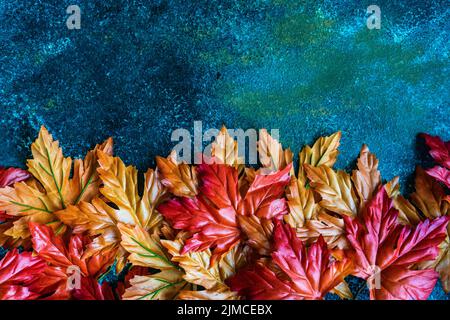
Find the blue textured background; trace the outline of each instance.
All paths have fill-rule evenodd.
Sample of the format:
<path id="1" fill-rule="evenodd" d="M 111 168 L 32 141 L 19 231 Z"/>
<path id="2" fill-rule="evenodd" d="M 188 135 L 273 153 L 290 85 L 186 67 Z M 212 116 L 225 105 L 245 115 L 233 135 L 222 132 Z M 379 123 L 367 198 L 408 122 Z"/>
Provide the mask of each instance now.
<path id="1" fill-rule="evenodd" d="M 154 156 L 167 154 L 173 145 L 170 139 L 172 130 L 182 127 L 192 130 L 194 120 L 203 120 L 205 128 L 225 125 L 231 128 L 279 128 L 282 142 L 296 151 L 319 136 L 342 129 L 343 137 L 338 167 L 350 169 L 362 143 L 367 143 L 380 159 L 380 169 L 386 180 L 398 175 L 407 186 L 415 166 L 424 160 L 416 145 L 416 134 L 423 131 L 449 139 L 449 32 L 450 10 L 447 1 L 377 1 L 223 0 L 133 0 L 71 0 L 15 1 L 0 1 L 0 165 L 23 166 L 41 123 L 45 124 L 61 143 L 67 156 L 81 156 L 96 143 L 109 136 L 115 137 L 117 155 L 143 169 L 154 164 Z M 381 30 L 367 30 L 366 25 L 366 7 L 371 4 L 380 5 L 382 16 Z M 82 11 L 81 30 L 67 30 L 65 7 L 78 4 Z M 437 288 L 431 298 L 445 298 L 441 289 Z"/>

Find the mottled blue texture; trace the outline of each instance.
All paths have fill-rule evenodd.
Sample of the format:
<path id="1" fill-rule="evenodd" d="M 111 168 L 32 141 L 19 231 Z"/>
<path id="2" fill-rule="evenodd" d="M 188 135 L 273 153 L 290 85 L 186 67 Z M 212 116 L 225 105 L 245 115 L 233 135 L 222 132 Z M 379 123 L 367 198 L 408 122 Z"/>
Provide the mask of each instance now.
<path id="1" fill-rule="evenodd" d="M 216 0 L 187 1 L 183 0 L 75 0 L 9 1 L 1 0 L 0 5 L 0 103 L 0 165 L 23 166 L 30 154 L 29 147 L 42 123 L 59 139 L 66 155 L 81 156 L 96 143 L 109 136 L 114 136 L 116 154 L 142 170 L 154 164 L 154 155 L 166 155 L 174 144 L 170 139 L 172 130 L 182 127 L 192 130 L 194 120 L 203 120 L 205 129 L 224 125 L 233 128 L 279 128 L 282 142 L 296 151 L 319 136 L 342 129 L 343 135 L 338 167 L 350 169 L 362 143 L 367 143 L 380 159 L 380 170 L 386 180 L 400 174 L 404 186 L 408 184 L 415 165 L 423 163 L 423 152 L 416 147 L 416 134 L 423 131 L 449 138 L 449 29 L 450 11 L 447 1 L 382 1 Z M 366 7 L 371 4 L 380 5 L 382 15 L 382 30 L 368 30 L 365 23 Z M 78 4 L 82 11 L 81 30 L 68 30 L 65 25 L 67 5 Z M 438 288 L 432 298 L 443 298 L 442 290 Z"/>

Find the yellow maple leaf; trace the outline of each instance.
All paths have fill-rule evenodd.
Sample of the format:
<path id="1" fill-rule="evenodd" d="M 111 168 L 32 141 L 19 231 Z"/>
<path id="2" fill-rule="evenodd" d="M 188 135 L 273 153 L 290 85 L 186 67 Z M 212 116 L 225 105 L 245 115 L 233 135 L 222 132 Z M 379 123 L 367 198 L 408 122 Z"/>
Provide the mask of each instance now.
<path id="1" fill-rule="evenodd" d="M 122 297 L 125 300 L 171 300 L 177 298 L 179 291 L 186 287 L 187 283 L 182 278 L 182 273 L 178 271 L 166 270 L 154 274 L 143 276 L 136 276 L 130 280 L 131 287 L 127 288 Z"/>
<path id="2" fill-rule="evenodd" d="M 211 154 L 214 159 L 215 163 L 220 164 L 224 164 L 236 167 L 240 166 L 244 163 L 244 159 L 239 156 L 238 149 L 238 145 L 237 141 L 230 136 L 225 126 L 223 126 L 212 144 Z"/>
<path id="3" fill-rule="evenodd" d="M 13 226 L 4 233 L 14 238 L 29 238 L 28 223 L 30 221 L 49 225 L 59 233 L 65 231 L 65 226 L 61 224 L 54 213 L 59 210 L 64 209 L 69 205 L 77 203 L 82 200 L 89 200 L 98 194 L 97 160 L 95 155 L 97 150 L 103 150 L 108 153 L 112 153 L 112 139 L 108 139 L 101 145 L 97 145 L 94 150 L 89 152 L 84 160 L 75 160 L 73 177 L 71 177 L 72 162 L 71 158 L 65 158 L 59 145 L 58 141 L 54 141 L 46 128 L 42 126 L 38 137 L 31 147 L 33 158 L 27 161 L 28 170 L 33 175 L 34 180 L 16 183 L 13 187 L 0 188 L 0 210 L 5 210 L 9 215 L 21 217 L 13 222 Z"/>
<path id="4" fill-rule="evenodd" d="M 305 169 L 305 165 L 316 166 L 326 166 L 331 168 L 337 160 L 338 148 L 340 142 L 341 134 L 342 133 L 338 132 L 327 137 L 321 137 L 314 143 L 313 147 L 305 146 L 299 154 L 299 166 L 298 177 L 292 177 L 291 181 L 286 193 L 290 210 L 289 214 L 285 216 L 285 221 L 295 228 L 300 228 L 305 226 L 305 221 L 315 219 L 318 211 L 319 207 L 312 190 L 308 184 L 308 180 Z"/>
<path id="5" fill-rule="evenodd" d="M 269 255 L 272 250 L 272 238 L 274 227 L 274 222 L 270 219 L 261 218 L 255 215 L 250 215 L 246 216 L 242 215 L 238 215 L 237 217 L 240 227 L 247 237 L 247 243 L 253 248 L 261 255 Z"/>
<path id="6" fill-rule="evenodd" d="M 378 160 L 375 155 L 371 153 L 366 145 L 363 146 L 360 152 L 360 155 L 357 161 L 357 166 L 358 170 L 354 170 L 352 174 L 352 180 L 353 182 L 360 201 L 360 209 L 362 210 L 366 204 L 370 201 L 374 193 L 381 184 L 381 178 L 380 173 L 378 170 Z"/>
<path id="7" fill-rule="evenodd" d="M 119 223 L 118 225 L 121 235 L 121 245 L 129 254 L 128 259 L 133 265 L 148 267 L 161 270 L 168 270 L 177 269 L 177 266 L 172 262 L 162 246 L 160 238 L 157 234 L 149 234 L 144 228 L 137 226 L 132 227 Z"/>
<path id="8" fill-rule="evenodd" d="M 192 291 L 184 290 L 179 293 L 178 298 L 178 299 L 183 300 L 239 300 L 240 298 L 235 292 L 231 291 L 225 291 L 219 292 L 211 290 Z"/>
<path id="9" fill-rule="evenodd" d="M 332 168 L 337 159 L 338 149 L 340 143 L 341 135 L 340 131 L 326 137 L 321 137 L 314 143 L 313 147 L 306 145 L 299 154 L 299 165 L 298 180 L 305 184 L 307 179 L 306 174 L 304 167 L 304 163 L 313 166 L 319 166 L 323 165 Z"/>
<path id="10" fill-rule="evenodd" d="M 182 197 L 194 197 L 197 193 L 197 187 L 198 183 L 195 168 L 183 162 L 178 164 L 176 157 L 176 153 L 174 150 L 168 158 L 164 158 L 157 156 L 156 159 L 157 166 L 159 170 L 160 180 L 163 185 L 174 195 Z"/>
<path id="11" fill-rule="evenodd" d="M 272 137 L 265 129 L 261 129 L 259 133 L 258 146 L 259 159 L 264 169 L 269 172 L 275 172 L 284 169 L 288 164 L 292 163 L 293 159 L 293 154 L 289 148 L 284 150 L 280 142 Z"/>
<path id="12" fill-rule="evenodd" d="M 236 274 L 237 270 L 245 265 L 248 261 L 248 247 L 236 246 L 227 253 L 221 257 L 217 264 L 210 265 L 211 257 L 211 253 L 209 249 L 204 251 L 181 254 L 183 243 L 184 242 L 180 239 L 174 241 L 162 240 L 162 244 L 169 252 L 172 256 L 172 261 L 176 262 L 183 269 L 185 273 L 183 277 L 186 281 L 194 285 L 200 286 L 206 289 L 206 290 L 184 292 L 183 290 L 180 294 L 180 299 L 185 299 L 189 296 L 194 296 L 198 299 L 219 299 L 219 297 L 226 297 L 229 299 L 237 299 L 237 295 L 232 293 L 226 284 L 225 280 Z"/>
<path id="13" fill-rule="evenodd" d="M 336 172 L 327 166 L 323 165 L 316 167 L 305 165 L 308 177 L 311 186 L 322 198 L 319 204 L 321 207 L 341 215 L 354 216 L 358 213 L 358 200 L 350 177 L 345 171 L 338 171 Z"/>
<path id="14" fill-rule="evenodd" d="M 126 251 L 120 247 L 121 235 L 118 227 L 119 223 L 143 228 L 152 232 L 157 229 L 162 221 L 162 216 L 156 211 L 156 207 L 165 196 L 165 190 L 158 180 L 155 171 L 150 168 L 144 176 L 144 190 L 141 198 L 138 193 L 137 172 L 135 167 L 125 165 L 120 158 L 111 156 L 98 149 L 98 160 L 99 164 L 98 173 L 103 186 L 99 189 L 104 198 L 94 198 L 90 203 L 82 201 L 76 205 L 71 205 L 66 208 L 55 213 L 64 223 L 74 228 L 74 232 L 80 233 L 88 231 L 91 236 L 96 236 L 87 251 L 86 255 L 94 255 L 107 248 L 118 250 L 116 258 L 121 262 L 117 264 L 117 271 L 122 269 L 126 256 Z"/>

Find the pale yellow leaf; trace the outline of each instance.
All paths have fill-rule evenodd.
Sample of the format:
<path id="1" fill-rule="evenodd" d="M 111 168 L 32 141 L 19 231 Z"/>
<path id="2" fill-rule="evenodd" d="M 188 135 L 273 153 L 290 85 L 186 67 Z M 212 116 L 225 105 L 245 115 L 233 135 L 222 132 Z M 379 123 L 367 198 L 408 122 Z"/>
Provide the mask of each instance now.
<path id="1" fill-rule="evenodd" d="M 119 209 L 120 221 L 129 224 L 136 225 L 141 224 L 137 215 L 137 207 L 140 200 L 137 188 L 137 170 L 132 166 L 126 167 L 122 160 L 117 157 L 112 157 L 108 155 L 100 150 L 98 150 L 97 153 L 100 167 L 97 169 L 103 185 L 100 189 L 100 191 L 107 199 L 115 204 Z"/>
<path id="2" fill-rule="evenodd" d="M 235 292 L 231 291 L 225 291 L 219 292 L 210 290 L 194 291 L 190 291 L 184 290 L 179 293 L 178 298 L 178 299 L 183 300 L 240 300 L 239 296 Z"/>
<path id="3" fill-rule="evenodd" d="M 131 287 L 127 288 L 122 297 L 125 300 L 171 300 L 176 298 L 180 290 L 181 290 L 186 286 L 186 282 L 182 278 L 182 273 L 177 270 L 173 269 L 171 270 L 165 270 L 152 275 L 142 276 L 137 275 L 130 280 Z"/>
<path id="4" fill-rule="evenodd" d="M 58 141 L 54 141 L 52 135 L 50 135 L 46 128 L 42 126 L 37 139 L 31 146 L 31 148 L 33 159 L 27 161 L 28 170 L 44 187 L 49 198 L 56 198 L 59 200 L 61 208 L 65 208 L 66 200 L 70 193 L 69 182 L 72 160 L 64 157 Z"/>
<path id="5" fill-rule="evenodd" d="M 156 157 L 156 160 L 161 182 L 173 195 L 184 197 L 193 197 L 198 193 L 197 188 L 198 182 L 195 167 L 192 167 L 185 163 L 178 163 L 176 159 L 176 153 L 174 151 L 168 158 Z"/>
<path id="6" fill-rule="evenodd" d="M 380 173 L 378 170 L 378 161 L 375 155 L 369 152 L 369 148 L 364 144 L 360 152 L 360 155 L 357 161 L 357 166 L 358 170 L 354 170 L 352 174 L 352 179 L 354 183 L 356 191 L 359 197 L 360 201 L 360 208 L 362 209 L 366 206 L 381 183 L 381 178 Z"/>
<path id="7" fill-rule="evenodd" d="M 259 159 L 263 167 L 269 172 L 274 172 L 285 168 L 288 164 L 292 163 L 293 159 L 293 155 L 290 149 L 283 150 L 281 143 L 275 139 L 268 133 L 266 129 L 262 129 L 259 133 L 258 147 Z"/>
<path id="8" fill-rule="evenodd" d="M 139 206 L 137 213 L 138 218 L 144 228 L 148 228 L 151 232 L 159 225 L 162 220 L 162 216 L 156 211 L 156 208 L 159 204 L 165 194 L 166 190 L 159 181 L 155 172 L 150 168 L 145 175 L 144 192 L 141 200 Z"/>
<path id="9" fill-rule="evenodd" d="M 228 165 L 233 166 L 237 166 L 244 163 L 243 158 L 239 157 L 238 150 L 238 145 L 237 141 L 230 136 L 225 126 L 223 126 L 220 131 L 212 145 L 211 155 L 215 158 L 215 163 Z"/>
<path id="10" fill-rule="evenodd" d="M 318 206 L 315 201 L 313 193 L 311 188 L 307 187 L 302 183 L 294 177 L 291 177 L 290 183 L 288 188 L 286 191 L 286 196 L 288 200 L 289 214 L 284 216 L 285 221 L 295 228 L 304 226 L 305 221 L 313 219 L 317 213 Z"/>
<path id="11" fill-rule="evenodd" d="M 112 156 L 113 150 L 113 142 L 112 138 L 108 138 L 102 145 L 96 145 L 94 149 L 88 152 L 83 160 L 79 159 L 74 160 L 74 165 L 73 176 L 70 182 L 70 197 L 68 202 L 75 205 L 81 201 L 91 201 L 94 197 L 98 196 L 100 182 L 97 171 L 98 165 L 97 151 L 100 150 L 106 154 Z"/>
<path id="12" fill-rule="evenodd" d="M 211 253 L 209 249 L 204 251 L 196 252 L 190 252 L 185 254 L 181 254 L 183 243 L 180 241 L 161 240 L 162 245 L 167 249 L 172 256 L 172 261 L 176 262 L 185 272 L 184 279 L 190 283 L 202 286 L 207 289 L 211 290 L 220 291 L 227 290 L 228 288 L 223 279 L 218 264 L 216 264 L 210 267 Z"/>
<path id="13" fill-rule="evenodd" d="M 298 178 L 302 184 L 306 184 L 306 180 L 307 176 L 303 165 L 306 164 L 313 166 L 319 166 L 323 165 L 325 166 L 332 167 L 337 160 L 338 150 L 337 150 L 339 146 L 341 137 L 341 132 L 337 132 L 327 137 L 321 137 L 314 143 L 313 147 L 305 146 L 299 154 L 299 167 Z"/>
<path id="14" fill-rule="evenodd" d="M 322 165 L 318 167 L 314 167 L 310 165 L 305 165 L 307 173 L 311 186 L 322 198 L 319 205 L 324 208 L 341 215 L 354 216 L 358 213 L 358 201 L 349 175 L 343 171 L 338 171 L 336 172 L 326 165 Z"/>
<path id="15" fill-rule="evenodd" d="M 176 268 L 177 267 L 173 264 L 161 245 L 161 242 L 157 234 L 150 235 L 146 230 L 139 226 L 134 226 L 134 227 L 119 223 L 118 227 L 120 231 L 122 239 L 121 244 L 126 251 L 130 253 L 128 258 L 131 263 L 135 265 L 154 268 L 154 269 L 167 270 Z"/>
<path id="16" fill-rule="evenodd" d="M 336 248 L 341 249 L 346 249 L 348 245 L 345 234 L 345 229 L 344 222 L 342 218 L 335 217 L 324 212 L 320 212 L 314 219 L 308 220 L 306 222 L 303 226 L 296 229 L 297 236 L 304 241 L 309 244 L 315 242 L 320 235 L 322 235 L 327 243 L 328 247 L 332 249 Z"/>

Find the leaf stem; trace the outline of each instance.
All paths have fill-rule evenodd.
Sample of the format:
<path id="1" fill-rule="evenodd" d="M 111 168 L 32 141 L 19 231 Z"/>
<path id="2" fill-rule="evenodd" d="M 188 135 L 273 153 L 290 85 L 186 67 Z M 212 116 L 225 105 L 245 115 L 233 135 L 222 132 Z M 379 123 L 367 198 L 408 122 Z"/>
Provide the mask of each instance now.
<path id="1" fill-rule="evenodd" d="M 28 209 L 24 211 L 33 210 L 35 210 L 45 212 L 51 214 L 52 212 L 47 209 L 44 209 L 31 206 L 24 204 L 19 203 L 15 201 L 10 201 L 10 203 L 26 208 Z M 23 211 L 22 211 L 20 212 L 25 212 Z"/>
<path id="2" fill-rule="evenodd" d="M 55 173 L 54 175 L 53 167 L 51 161 L 50 155 L 48 151 L 48 149 L 46 149 L 47 156 L 47 160 L 50 168 L 51 174 L 52 177 L 56 187 L 61 201 L 62 207 L 64 209 L 66 208 L 63 196 L 61 190 L 61 189 L 56 180 Z M 64 172 L 61 173 L 64 175 Z M 43 169 L 45 170 L 44 167 Z M 48 175 L 48 172 L 47 173 Z M 64 180 L 64 177 L 63 178 Z"/>
<path id="3" fill-rule="evenodd" d="M 151 253 L 151 255 L 147 255 L 139 254 L 141 256 L 153 258 L 157 258 L 161 260 L 162 260 L 175 268 L 179 270 L 181 270 L 179 266 L 176 265 L 166 257 L 164 256 L 162 256 L 151 250 L 147 247 L 142 244 L 134 238 L 132 237 L 130 237 L 133 241 L 146 251 L 150 253 Z"/>
<path id="4" fill-rule="evenodd" d="M 186 281 L 182 280 L 173 283 L 162 279 L 154 279 L 163 283 L 167 283 L 166 285 L 153 291 L 137 299 L 140 300 L 144 299 L 147 297 L 151 295 L 151 299 L 153 300 L 162 290 L 166 289 Z"/>
<path id="5" fill-rule="evenodd" d="M 78 204 L 78 203 L 81 199 L 83 195 L 87 189 L 89 185 L 94 181 L 92 181 L 93 179 L 93 175 L 91 175 L 85 186 L 83 186 L 81 191 L 77 198 L 78 199 L 76 199 L 74 204 Z"/>

